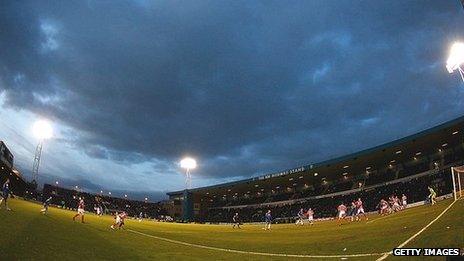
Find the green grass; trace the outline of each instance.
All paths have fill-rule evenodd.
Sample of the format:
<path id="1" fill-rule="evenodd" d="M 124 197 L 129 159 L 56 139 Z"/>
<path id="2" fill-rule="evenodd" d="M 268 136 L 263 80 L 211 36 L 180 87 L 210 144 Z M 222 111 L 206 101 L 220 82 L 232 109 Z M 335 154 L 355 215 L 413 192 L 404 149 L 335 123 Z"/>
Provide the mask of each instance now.
<path id="1" fill-rule="evenodd" d="M 301 227 L 291 224 L 273 225 L 272 231 L 264 231 L 260 225 L 244 225 L 242 230 L 234 230 L 230 226 L 164 223 L 157 223 L 149 221 L 138 222 L 130 220 L 125 221 L 127 230 L 112 231 L 109 227 L 113 220 L 110 216 L 101 217 L 86 215 L 86 224 L 72 221 L 73 212 L 52 208 L 46 216 L 39 213 L 41 205 L 13 198 L 10 202 L 11 211 L 0 210 L 0 260 L 50 260 L 54 259 L 65 260 L 162 260 L 166 259 L 185 260 L 287 260 L 289 257 L 273 257 L 234 253 L 178 244 L 134 233 L 128 230 L 138 231 L 146 234 L 189 243 L 220 248 L 257 252 L 312 255 L 344 255 L 364 253 L 380 253 L 389 251 L 410 237 L 426 225 L 444 210 L 452 202 L 448 199 L 433 206 L 424 206 L 406 210 L 378 220 L 378 215 L 371 215 L 369 224 L 364 221 L 344 224 L 338 227 L 334 221 L 317 222 L 314 226 L 305 225 Z M 464 201 L 460 200 L 443 216 L 423 233 L 407 245 L 407 247 L 464 247 Z M 352 260 L 375 260 L 378 256 L 360 258 L 348 258 Z"/>

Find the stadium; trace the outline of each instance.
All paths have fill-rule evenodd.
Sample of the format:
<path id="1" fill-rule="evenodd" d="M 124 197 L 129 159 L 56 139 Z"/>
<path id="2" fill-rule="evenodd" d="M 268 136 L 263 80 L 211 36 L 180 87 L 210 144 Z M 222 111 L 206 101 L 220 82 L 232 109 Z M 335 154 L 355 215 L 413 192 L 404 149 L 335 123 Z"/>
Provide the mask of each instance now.
<path id="1" fill-rule="evenodd" d="M 82 248 L 80 257 L 86 259 L 106 259 L 117 251 L 118 257 L 130 259 L 136 258 L 147 259 L 157 258 L 198 259 L 206 258 L 227 260 L 238 258 L 255 259 L 330 258 L 375 259 L 389 256 L 390 250 L 395 247 L 450 247 L 461 248 L 464 241 L 462 214 L 464 209 L 462 185 L 464 181 L 464 173 L 461 167 L 464 163 L 464 116 L 422 132 L 366 150 L 323 162 L 235 182 L 168 193 L 169 200 L 156 203 L 151 203 L 82 192 L 49 184 L 45 184 L 42 192 L 33 192 L 31 187 L 12 166 L 13 156 L 2 142 L 2 183 L 9 177 L 15 197 L 9 203 L 14 213 L 0 213 L 4 226 L 9 227 L 8 232 L 2 233 L 2 256 L 9 259 L 46 259 L 52 256 L 67 259 L 74 259 L 66 254 L 76 248 Z M 336 224 L 337 205 L 341 202 L 347 204 L 361 197 L 370 219 L 357 222 L 344 221 L 342 227 Z M 88 214 L 86 227 L 79 227 L 69 221 L 75 210 L 80 196 L 87 200 L 86 211 L 90 213 L 95 212 L 94 206 L 103 205 L 106 216 Z M 407 195 L 407 208 L 385 216 L 378 215 L 379 201 L 394 195 Z M 128 220 L 123 238 L 107 228 L 112 222 L 112 213 L 124 210 L 135 218 Z M 299 208 L 314 209 L 315 224 L 299 226 L 294 225 Z M 274 215 L 272 234 L 263 234 L 263 214 L 270 209 Z M 46 218 L 36 214 L 42 208 L 40 201 L 51 196 L 53 208 Z M 238 233 L 231 228 L 233 213 L 240 213 L 242 228 Z M 430 207 L 428 186 L 433 187 L 439 196 L 436 204 Z M 144 222 L 138 222 L 138 212 L 145 212 Z M 55 244 L 59 240 L 72 241 L 69 245 Z M 364 237 L 352 237 L 361 228 Z M 6 240 L 15 237 L 14 246 Z M 29 246 L 19 251 L 18 246 Z M 224 235 L 220 238 L 213 236 L 219 234 Z M 79 236 L 85 232 L 85 239 Z"/>
<path id="2" fill-rule="evenodd" d="M 313 1 L 295 3 L 221 2 L 120 1 L 110 4 L 99 1 L 42 3 L 32 1 L 0 3 L 0 48 L 0 76 L 0 260 L 380 260 L 462 260 L 464 253 L 464 84 L 463 1 L 450 1 L 442 5 L 431 2 L 386 3 Z"/>

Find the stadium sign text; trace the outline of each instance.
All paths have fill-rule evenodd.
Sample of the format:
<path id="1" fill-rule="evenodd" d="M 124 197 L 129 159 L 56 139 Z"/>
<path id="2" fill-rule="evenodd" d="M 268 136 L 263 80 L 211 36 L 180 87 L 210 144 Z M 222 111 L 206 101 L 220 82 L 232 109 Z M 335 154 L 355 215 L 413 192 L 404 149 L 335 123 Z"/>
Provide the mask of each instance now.
<path id="1" fill-rule="evenodd" d="M 266 175 L 255 178 L 252 180 L 262 180 L 286 175 L 296 173 L 305 171 L 305 167 L 298 167 L 300 168 L 296 168 L 280 172 Z"/>

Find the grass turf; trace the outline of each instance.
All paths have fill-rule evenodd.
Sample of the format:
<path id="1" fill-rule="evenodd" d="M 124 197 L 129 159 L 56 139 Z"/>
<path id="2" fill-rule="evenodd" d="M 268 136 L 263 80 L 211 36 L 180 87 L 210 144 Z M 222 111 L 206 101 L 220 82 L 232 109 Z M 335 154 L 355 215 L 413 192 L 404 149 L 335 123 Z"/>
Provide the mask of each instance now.
<path id="1" fill-rule="evenodd" d="M 131 230 L 155 236 L 194 244 L 227 249 L 271 253 L 314 255 L 343 255 L 367 253 L 380 253 L 390 251 L 425 226 L 438 215 L 450 204 L 452 200 L 445 200 L 433 206 L 423 206 L 410 209 L 385 217 L 371 215 L 369 221 L 346 223 L 338 227 L 334 221 L 317 222 L 312 226 L 298 226 L 291 224 L 273 225 L 272 231 L 264 231 L 260 225 L 244 225 L 241 231 L 230 226 L 165 223 L 157 223 L 149 221 L 140 222 L 132 220 L 126 220 L 126 230 L 113 231 L 109 227 L 114 219 L 108 216 L 100 217 L 93 215 L 86 215 L 86 224 L 71 221 L 74 212 L 50 207 L 48 215 L 40 214 L 41 205 L 13 198 L 9 203 L 12 211 L 0 210 L 0 260 L 42 260 L 46 259 L 77 260 L 107 260 L 111 259 L 154 260 L 172 259 L 179 260 L 238 260 L 287 260 L 289 257 L 273 257 L 234 253 L 178 244 L 131 232 Z M 464 247 L 464 201 L 460 200 L 454 204 L 452 208 L 436 222 L 405 247 Z M 354 260 L 375 260 L 378 256 L 348 258 Z"/>

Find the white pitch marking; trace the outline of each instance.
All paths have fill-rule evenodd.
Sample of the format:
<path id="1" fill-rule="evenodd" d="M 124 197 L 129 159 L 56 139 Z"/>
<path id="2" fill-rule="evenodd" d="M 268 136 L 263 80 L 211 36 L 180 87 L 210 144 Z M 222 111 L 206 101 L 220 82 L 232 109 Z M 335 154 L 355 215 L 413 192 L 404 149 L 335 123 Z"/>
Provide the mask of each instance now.
<path id="1" fill-rule="evenodd" d="M 445 209 L 434 219 L 428 224 L 420 230 L 415 234 L 402 243 L 398 246 L 395 248 L 401 248 L 403 247 L 418 236 L 419 235 L 434 223 L 442 216 L 453 206 L 456 201 L 454 201 Z M 380 261 L 385 259 L 393 252 L 391 251 L 386 253 L 385 254 L 376 260 L 376 261 Z"/>
<path id="2" fill-rule="evenodd" d="M 176 244 L 179 244 L 187 246 L 219 251 L 226 252 L 242 254 L 258 255 L 263 256 L 273 256 L 284 257 L 307 258 L 340 258 L 357 257 L 374 256 L 378 256 L 386 254 L 386 252 L 382 253 L 372 253 L 358 254 L 336 255 L 308 255 L 294 254 L 272 253 L 258 252 L 229 249 L 215 247 L 196 244 L 189 243 L 181 241 L 165 238 L 148 234 L 131 229 L 127 229 L 127 231 L 137 234 L 157 239 Z"/>
<path id="3" fill-rule="evenodd" d="M 372 220 L 367 221 L 366 223 L 372 223 L 378 220 L 386 218 L 390 216 L 391 215 L 385 215 L 387 216 L 383 216 Z"/>

